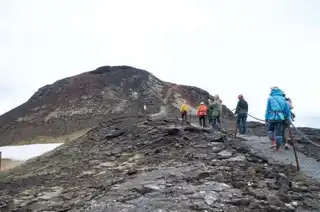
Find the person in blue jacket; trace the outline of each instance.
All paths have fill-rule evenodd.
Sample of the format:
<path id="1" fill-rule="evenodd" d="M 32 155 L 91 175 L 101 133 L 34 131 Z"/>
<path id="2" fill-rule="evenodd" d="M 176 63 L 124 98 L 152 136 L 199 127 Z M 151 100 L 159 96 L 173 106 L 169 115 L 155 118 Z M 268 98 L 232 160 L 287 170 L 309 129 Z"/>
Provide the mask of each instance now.
<path id="1" fill-rule="evenodd" d="M 283 96 L 284 92 L 280 89 L 277 87 L 272 87 L 271 90 L 269 97 L 267 101 L 267 105 L 265 115 L 265 119 L 268 126 L 268 133 L 267 131 L 268 136 L 272 143 L 272 147 L 276 147 L 276 149 L 278 152 L 283 141 L 283 137 L 284 125 L 285 121 L 287 120 L 291 121 L 291 115 L 289 106 L 286 101 L 285 97 Z"/>

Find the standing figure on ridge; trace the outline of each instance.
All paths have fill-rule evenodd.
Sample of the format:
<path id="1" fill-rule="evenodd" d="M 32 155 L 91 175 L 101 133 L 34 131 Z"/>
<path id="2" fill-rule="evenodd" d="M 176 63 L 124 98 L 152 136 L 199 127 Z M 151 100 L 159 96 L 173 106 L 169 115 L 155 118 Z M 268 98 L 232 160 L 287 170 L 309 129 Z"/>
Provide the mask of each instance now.
<path id="1" fill-rule="evenodd" d="M 187 114 L 189 110 L 189 107 L 186 100 L 184 100 L 182 106 L 181 104 L 180 110 L 182 122 L 182 124 L 185 122 L 187 122 Z"/>
<path id="2" fill-rule="evenodd" d="M 289 140 L 288 136 L 289 138 L 289 133 L 290 123 L 287 119 L 284 123 L 284 129 L 283 136 L 285 149 L 289 149 L 288 140 Z M 293 122 L 294 120 L 295 115 L 291 110 L 293 109 L 293 105 L 291 100 L 290 98 L 286 98 L 286 96 L 284 93 L 283 96 L 285 98 L 287 103 L 289 107 L 292 120 Z"/>
<path id="3" fill-rule="evenodd" d="M 212 125 L 213 117 L 213 107 L 212 103 L 213 103 L 211 99 L 208 99 L 208 111 L 207 113 L 208 123 L 210 127 Z"/>
<path id="4" fill-rule="evenodd" d="M 214 100 L 212 104 L 213 113 L 213 117 L 212 126 L 213 128 L 218 127 L 216 128 L 221 129 L 221 123 L 222 107 L 222 102 L 219 97 L 219 95 L 215 95 L 214 98 Z"/>
<path id="5" fill-rule="evenodd" d="M 241 135 L 246 134 L 246 123 L 248 112 L 248 105 L 247 101 L 245 101 L 242 94 L 238 96 L 238 101 L 235 112 L 235 115 L 237 115 L 237 127 L 239 130 L 239 132 Z"/>
<path id="6" fill-rule="evenodd" d="M 276 151 L 280 151 L 280 147 L 283 141 L 284 123 L 285 119 L 291 121 L 291 115 L 290 110 L 285 98 L 283 96 L 283 91 L 277 87 L 272 87 L 271 90 L 269 97 L 267 100 L 267 103 L 265 115 L 265 119 L 268 126 L 268 133 L 267 131 L 268 136 L 272 143 L 271 147 L 276 147 Z"/>
<path id="7" fill-rule="evenodd" d="M 201 102 L 200 105 L 197 110 L 197 114 L 199 118 L 199 122 L 200 126 L 205 127 L 206 127 L 206 121 L 207 109 L 208 111 L 206 104 L 205 106 L 204 102 Z"/>

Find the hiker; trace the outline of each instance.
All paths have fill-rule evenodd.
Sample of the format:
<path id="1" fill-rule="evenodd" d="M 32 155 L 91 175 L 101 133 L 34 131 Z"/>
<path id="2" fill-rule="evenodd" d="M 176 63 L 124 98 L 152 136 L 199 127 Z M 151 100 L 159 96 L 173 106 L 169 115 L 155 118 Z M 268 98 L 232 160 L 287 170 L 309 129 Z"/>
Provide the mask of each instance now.
<path id="1" fill-rule="evenodd" d="M 284 123 L 284 128 L 283 135 L 284 145 L 285 149 L 289 149 L 289 141 L 288 143 L 289 138 L 287 137 L 289 137 L 289 133 L 290 123 L 287 119 Z M 294 121 L 295 114 L 291 111 L 293 109 L 293 105 L 291 100 L 290 98 L 286 98 L 286 96 L 284 93 L 283 96 L 285 98 L 287 103 L 290 110 L 290 114 L 291 114 L 292 121 Z M 293 142 L 292 140 L 290 143 Z"/>
<path id="2" fill-rule="evenodd" d="M 247 101 L 245 101 L 242 94 L 241 93 L 238 97 L 238 101 L 235 112 L 235 115 L 237 115 L 237 127 L 239 130 L 239 132 L 241 135 L 246 134 L 246 123 L 248 112 L 248 105 Z"/>
<path id="3" fill-rule="evenodd" d="M 270 95 L 267 101 L 267 105 L 265 115 L 265 119 L 268 126 L 268 133 L 267 131 L 268 136 L 271 141 L 271 148 L 276 147 L 276 151 L 280 151 L 280 147 L 283 141 L 284 121 L 287 120 L 291 121 L 291 116 L 289 106 L 286 101 L 286 100 L 283 96 L 283 91 L 277 87 L 272 87 L 271 90 Z"/>
<path id="4" fill-rule="evenodd" d="M 208 106 L 207 117 L 209 125 L 210 126 L 212 125 L 213 117 L 213 104 L 212 106 L 213 101 L 210 99 L 208 99 Z"/>
<path id="5" fill-rule="evenodd" d="M 184 100 L 182 106 L 181 104 L 180 110 L 182 122 L 183 123 L 184 121 L 187 122 L 187 114 L 189 110 L 189 107 L 186 100 Z"/>
<path id="6" fill-rule="evenodd" d="M 295 115 L 291 110 L 294 108 L 292 102 L 291 98 L 286 98 L 284 93 L 284 96 L 289 106 L 291 114 L 292 121 L 294 121 L 295 117 Z"/>
<path id="7" fill-rule="evenodd" d="M 201 102 L 199 108 L 198 106 L 197 114 L 199 118 L 199 122 L 200 126 L 205 127 L 206 127 L 206 120 L 207 110 L 207 106 L 203 103 L 205 102 Z"/>
<path id="8" fill-rule="evenodd" d="M 212 104 L 212 111 L 213 109 L 212 117 L 213 115 L 212 126 L 213 128 L 218 127 L 216 128 L 221 129 L 221 118 L 220 120 L 222 113 L 222 105 L 221 101 L 222 102 L 219 97 L 219 95 L 215 95 L 214 98 L 214 100 Z"/>

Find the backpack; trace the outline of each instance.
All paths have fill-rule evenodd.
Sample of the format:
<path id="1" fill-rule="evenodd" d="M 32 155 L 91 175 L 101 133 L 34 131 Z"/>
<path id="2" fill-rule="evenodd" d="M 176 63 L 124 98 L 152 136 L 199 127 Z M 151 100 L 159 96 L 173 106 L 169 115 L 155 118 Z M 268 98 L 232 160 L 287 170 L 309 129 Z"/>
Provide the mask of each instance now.
<path id="1" fill-rule="evenodd" d="M 281 107 L 282 111 L 274 111 L 275 113 L 275 117 L 277 115 L 279 118 L 280 120 L 279 114 L 277 113 L 281 112 L 283 115 L 285 119 L 285 121 L 289 121 L 287 116 L 286 116 L 284 112 L 284 107 L 283 109 L 277 99 L 273 96 L 272 96 L 277 103 L 280 109 Z M 287 102 L 284 103 L 287 104 Z M 292 114 L 292 113 L 290 110 L 291 114 Z M 286 99 L 285 100 L 286 102 Z"/>

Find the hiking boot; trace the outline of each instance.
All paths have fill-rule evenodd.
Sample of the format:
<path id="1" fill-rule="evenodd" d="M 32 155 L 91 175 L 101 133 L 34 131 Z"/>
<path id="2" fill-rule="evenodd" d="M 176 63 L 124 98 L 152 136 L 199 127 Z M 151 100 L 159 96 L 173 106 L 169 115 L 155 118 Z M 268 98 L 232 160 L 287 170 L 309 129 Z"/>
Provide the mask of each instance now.
<path id="1" fill-rule="evenodd" d="M 277 147 L 276 142 L 277 141 L 273 140 L 272 139 L 270 148 L 272 148 Z"/>
<path id="2" fill-rule="evenodd" d="M 290 147 L 289 146 L 289 144 L 285 143 L 284 147 L 287 151 Z"/>

